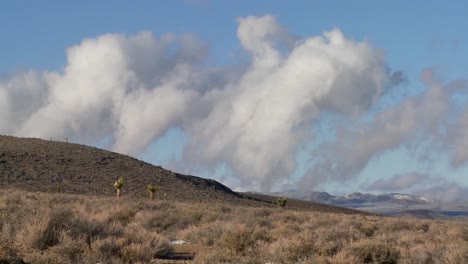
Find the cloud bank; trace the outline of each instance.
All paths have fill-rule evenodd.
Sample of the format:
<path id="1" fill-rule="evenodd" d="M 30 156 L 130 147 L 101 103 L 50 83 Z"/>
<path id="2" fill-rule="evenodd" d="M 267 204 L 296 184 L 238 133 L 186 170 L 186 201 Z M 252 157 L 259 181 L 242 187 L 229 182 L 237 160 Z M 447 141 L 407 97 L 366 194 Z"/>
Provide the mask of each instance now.
<path id="1" fill-rule="evenodd" d="M 407 189 L 424 183 L 430 181 L 430 176 L 421 173 L 415 172 L 404 174 L 397 174 L 388 179 L 380 179 L 371 184 L 368 188 L 368 190 L 389 191 L 399 191 Z"/>
<path id="2" fill-rule="evenodd" d="M 370 121 L 363 120 L 389 90 L 403 80 L 401 72 L 391 72 L 382 51 L 368 43 L 347 38 L 339 29 L 324 32 L 322 36 L 299 37 L 278 23 L 272 15 L 238 18 L 238 39 L 249 59 L 248 63 L 219 67 L 209 66 L 209 55 L 202 42 L 192 35 L 166 35 L 158 37 L 147 31 L 131 36 L 111 34 L 85 40 L 67 50 L 67 63 L 62 71 L 30 71 L 14 74 L 0 80 L 0 134 L 46 138 L 72 138 L 76 141 L 91 144 L 111 138 L 110 149 L 135 156 L 173 127 L 181 129 L 189 139 L 184 151 L 184 158 L 178 163 L 213 169 L 218 164 L 227 164 L 242 185 L 254 189 L 267 190 L 289 177 L 297 169 L 296 152 L 303 145 L 318 139 L 315 124 L 331 114 L 341 121 L 330 124 L 336 133 L 333 142 L 319 143 L 320 156 L 303 176 L 302 185 L 313 188 L 322 178 L 346 179 L 356 176 L 371 159 L 386 151 L 428 135 L 445 147 L 467 144 L 468 138 L 456 131 L 468 125 L 468 114 L 461 114 L 457 122 L 441 134 L 440 127 L 446 123 L 445 117 L 452 112 L 451 95 L 467 86 L 463 82 L 444 84 L 434 79 L 431 73 L 425 73 L 422 79 L 428 87 L 426 91 L 399 104 L 371 115 Z M 463 164 L 468 158 L 468 148 L 454 147 L 454 164 Z M 444 135 L 458 135 L 449 141 Z"/>

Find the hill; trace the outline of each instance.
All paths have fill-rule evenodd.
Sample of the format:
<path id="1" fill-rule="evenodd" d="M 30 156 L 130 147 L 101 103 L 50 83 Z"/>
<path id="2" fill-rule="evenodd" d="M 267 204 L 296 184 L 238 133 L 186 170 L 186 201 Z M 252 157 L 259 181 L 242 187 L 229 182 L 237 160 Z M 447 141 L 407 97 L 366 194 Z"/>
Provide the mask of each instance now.
<path id="1" fill-rule="evenodd" d="M 0 136 L 0 183 L 2 187 L 13 188 L 31 191 L 71 193 L 75 194 L 114 195 L 113 182 L 122 176 L 127 180 L 122 192 L 122 196 L 143 197 L 148 196 L 146 188 L 149 183 L 158 186 L 157 197 L 169 200 L 199 202 L 214 202 L 271 207 L 275 206 L 275 196 L 258 195 L 243 193 L 237 193 L 217 181 L 173 172 L 128 156 L 84 145 L 48 140 L 29 138 L 20 138 L 9 136 Z M 291 199 L 288 203 L 287 208 L 310 210 L 341 213 L 361 214 L 364 212 L 311 202 L 307 202 Z"/>
<path id="2" fill-rule="evenodd" d="M 0 182 L 2 186 L 23 189 L 30 191 L 60 191 L 66 193 L 107 195 L 113 195 L 115 191 L 113 187 L 114 181 L 121 177 L 126 178 L 126 184 L 123 189 L 123 196 L 147 196 L 146 185 L 151 184 L 158 186 L 157 196 L 163 196 L 167 199 L 176 200 L 220 199 L 228 201 L 243 199 L 242 197 L 217 181 L 179 174 L 128 156 L 84 145 L 30 138 L 19 138 L 8 136 L 0 136 Z"/>

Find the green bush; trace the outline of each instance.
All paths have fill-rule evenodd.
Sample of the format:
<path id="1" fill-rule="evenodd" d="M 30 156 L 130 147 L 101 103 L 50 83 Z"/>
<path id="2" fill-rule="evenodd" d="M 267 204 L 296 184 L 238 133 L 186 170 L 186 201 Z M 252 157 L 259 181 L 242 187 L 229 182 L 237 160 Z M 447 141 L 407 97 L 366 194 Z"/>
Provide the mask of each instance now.
<path id="1" fill-rule="evenodd" d="M 280 197 L 282 198 L 277 198 L 276 201 L 276 205 L 277 203 L 278 207 L 283 208 L 286 206 L 287 202 L 287 198 L 285 197 Z"/>

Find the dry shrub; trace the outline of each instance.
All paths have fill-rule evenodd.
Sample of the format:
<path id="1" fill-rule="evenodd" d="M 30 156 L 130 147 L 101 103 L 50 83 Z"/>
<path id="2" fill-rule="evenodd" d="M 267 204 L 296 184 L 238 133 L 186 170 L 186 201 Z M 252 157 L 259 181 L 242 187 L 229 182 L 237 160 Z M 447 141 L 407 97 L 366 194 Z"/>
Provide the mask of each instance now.
<path id="1" fill-rule="evenodd" d="M 84 253 L 88 248 L 89 246 L 84 239 L 74 238 L 70 237 L 66 232 L 62 231 L 60 234 L 59 243 L 48 250 L 53 254 L 61 256 L 65 259 L 72 263 L 79 263 Z"/>
<path id="2" fill-rule="evenodd" d="M 223 214 L 231 213 L 233 209 L 231 208 L 233 207 L 224 206 L 226 205 L 223 205 L 219 206 L 219 211 Z"/>
<path id="3" fill-rule="evenodd" d="M 265 258 L 272 263 L 294 263 L 309 262 L 317 256 L 317 249 L 312 238 L 311 234 L 307 234 L 300 237 L 280 238 L 274 242 L 270 244 L 265 244 L 262 249 Z"/>
<path id="4" fill-rule="evenodd" d="M 314 230 L 318 228 L 328 228 L 335 227 L 347 217 L 347 216 L 344 215 L 340 216 L 336 214 L 319 213 L 315 212 L 309 212 L 311 213 L 307 213 L 308 218 L 306 222 L 303 223 L 304 230 L 305 229 L 312 230 Z"/>
<path id="5" fill-rule="evenodd" d="M 252 207 L 235 205 L 165 202 L 151 202 L 128 199 L 115 203 L 115 199 L 107 197 L 18 192 L 0 191 L 0 257 L 18 256 L 28 263 L 107 263 L 112 264 L 135 263 L 158 263 L 157 259 L 173 252 L 169 239 L 184 239 L 188 244 L 175 247 L 178 252 L 195 252 L 195 263 L 381 263 L 468 263 L 468 223 L 459 221 L 426 221 L 391 218 L 375 216 L 349 215 Z M 56 203 L 51 208 L 52 200 Z"/>
<path id="6" fill-rule="evenodd" d="M 384 221 L 379 228 L 379 234 L 385 234 L 411 231 L 426 232 L 430 229 L 430 224 L 427 222 L 423 220 L 417 220 L 409 219 L 411 220 L 404 219 L 388 218 L 387 221 Z"/>
<path id="7" fill-rule="evenodd" d="M 225 227 L 221 236 L 216 244 L 219 247 L 226 249 L 230 255 L 235 256 L 239 255 L 242 256 L 253 253 L 254 247 L 257 240 L 254 234 L 254 230 L 244 225 L 229 225 Z"/>
<path id="8" fill-rule="evenodd" d="M 257 217 L 262 218 L 266 218 L 273 214 L 272 210 L 268 209 L 258 209 L 254 211 L 254 215 Z"/>
<path id="9" fill-rule="evenodd" d="M 314 231 L 320 241 L 329 242 L 340 242 L 344 244 L 353 243 L 351 242 L 357 241 L 363 238 L 364 237 L 362 233 L 361 233 L 357 230 L 352 228 L 348 228 L 346 229 L 338 227 L 334 227 L 332 228 L 318 228 Z"/>
<path id="10" fill-rule="evenodd" d="M 196 244 L 202 247 L 212 247 L 222 234 L 224 230 L 223 227 L 225 223 L 221 221 L 216 221 L 211 223 L 207 223 L 199 226 L 191 226 L 178 232 L 178 237 L 190 242 L 192 244 Z"/>
<path id="11" fill-rule="evenodd" d="M 453 230 L 456 232 L 457 236 L 459 236 L 463 241 L 467 241 L 468 243 L 468 226 L 461 226 Z"/>
<path id="12" fill-rule="evenodd" d="M 118 243 L 118 238 L 116 237 L 106 237 L 108 238 L 100 239 L 96 240 L 92 242 L 91 247 L 96 259 L 98 259 L 101 261 L 115 257 L 119 257 L 120 251 L 121 251 L 122 243 Z"/>
<path id="13" fill-rule="evenodd" d="M 130 207 L 129 205 L 125 205 L 120 208 L 107 212 L 106 217 L 107 215 L 107 223 L 110 223 L 117 222 L 124 226 L 125 226 L 132 221 L 137 212 L 138 211 L 134 208 Z"/>
<path id="14" fill-rule="evenodd" d="M 453 244 L 447 248 L 447 252 L 444 255 L 444 262 L 446 263 L 459 264 L 464 264 L 468 263 L 468 245 L 467 243 L 464 243 L 460 244 L 456 244 L 458 245 Z"/>
<path id="15" fill-rule="evenodd" d="M 152 231 L 159 232 L 167 231 L 171 229 L 177 229 L 177 226 L 185 227 L 189 224 L 188 223 L 184 223 L 182 219 L 181 219 L 176 216 L 170 215 L 166 216 L 160 213 L 156 213 L 151 216 L 148 216 L 143 224 L 143 227 L 148 230 Z"/>
<path id="16" fill-rule="evenodd" d="M 7 241 L 0 241 L 0 260 L 15 256 L 17 255 L 17 251 L 11 243 Z"/>
<path id="17" fill-rule="evenodd" d="M 165 237 L 155 232 L 150 232 L 143 229 L 136 223 L 128 227 L 127 231 L 125 236 L 129 243 L 130 244 L 138 244 L 146 246 L 150 255 L 155 258 L 163 257 L 169 254 L 173 250 L 169 240 Z"/>
<path id="18" fill-rule="evenodd" d="M 94 237 L 102 234 L 104 228 L 103 225 L 90 220 L 81 218 L 74 214 L 72 210 L 64 207 L 60 207 L 53 210 L 43 218 L 29 223 L 17 234 L 16 239 L 19 243 L 33 249 L 44 250 L 59 243 L 60 233 L 65 232 L 74 239 L 85 236 L 89 242 L 93 236 Z"/>
<path id="19" fill-rule="evenodd" d="M 286 223 L 301 224 L 306 220 L 303 214 L 301 214 L 297 212 L 288 212 L 288 214 L 282 216 L 282 222 Z"/>
<path id="20" fill-rule="evenodd" d="M 27 261 L 27 263 L 40 264 L 74 264 L 64 257 L 56 253 L 48 252 L 45 254 L 44 254 L 36 252 L 32 253 Z"/>
<path id="21" fill-rule="evenodd" d="M 54 228 L 54 226 L 49 224 L 49 219 L 42 219 L 44 220 L 39 220 L 26 225 L 22 230 L 20 230 L 16 237 L 16 241 L 20 244 L 27 247 L 34 249 L 43 250 L 58 243 L 58 235 Z"/>
<path id="22" fill-rule="evenodd" d="M 352 260 L 356 263 L 385 263 L 390 264 L 395 263 L 399 263 L 400 259 L 400 253 L 398 249 L 394 246 L 388 243 L 370 240 L 365 239 L 352 244 L 345 248 L 339 253 L 344 255 L 345 259 Z"/>
<path id="23" fill-rule="evenodd" d="M 360 233 L 366 237 L 372 237 L 378 229 L 376 222 L 366 221 L 353 220 L 348 223 L 350 227 L 352 227 L 359 231 Z"/>
<path id="24" fill-rule="evenodd" d="M 271 222 L 273 221 L 268 220 L 264 219 L 266 220 L 260 219 L 259 221 L 258 219 L 256 225 L 259 227 L 267 229 L 272 229 L 276 226 Z"/>
<path id="25" fill-rule="evenodd" d="M 131 244 L 124 246 L 121 250 L 121 259 L 126 263 L 138 263 L 136 262 L 148 263 L 152 260 L 153 256 L 151 253 L 151 248 L 144 244 L 139 244 L 131 243 Z"/>
<path id="26" fill-rule="evenodd" d="M 178 230 L 184 229 L 191 225 L 194 225 L 200 223 L 203 217 L 203 213 L 199 211 L 187 209 L 188 210 L 179 210 L 175 209 L 175 210 L 160 212 L 162 211 L 145 212 L 138 215 L 136 222 L 140 223 L 146 230 L 170 235 L 174 235 Z"/>
<path id="27" fill-rule="evenodd" d="M 241 224 L 226 223 L 221 221 L 217 221 L 212 223 L 202 225 L 197 227 L 192 226 L 178 233 L 180 237 L 187 240 L 199 250 L 196 255 L 196 262 L 201 263 L 258 263 L 255 261 L 261 261 L 260 257 L 259 246 L 266 242 L 270 242 L 271 238 L 267 230 L 259 227 L 254 227 Z"/>
<path id="28" fill-rule="evenodd" d="M 154 233 L 146 233 L 141 230 L 137 231 L 130 229 L 124 237 L 110 237 L 94 241 L 91 246 L 93 258 L 102 261 L 113 259 L 120 259 L 125 263 L 135 263 L 140 262 L 145 263 L 149 263 L 152 259 L 166 256 L 173 251 L 169 240 L 162 236 Z"/>
<path id="29" fill-rule="evenodd" d="M 426 244 L 420 244 L 413 246 L 406 250 L 404 248 L 402 251 L 402 256 L 405 260 L 404 263 L 412 264 L 423 263 L 443 263 L 441 257 L 440 253 L 437 249 L 431 242 Z"/>

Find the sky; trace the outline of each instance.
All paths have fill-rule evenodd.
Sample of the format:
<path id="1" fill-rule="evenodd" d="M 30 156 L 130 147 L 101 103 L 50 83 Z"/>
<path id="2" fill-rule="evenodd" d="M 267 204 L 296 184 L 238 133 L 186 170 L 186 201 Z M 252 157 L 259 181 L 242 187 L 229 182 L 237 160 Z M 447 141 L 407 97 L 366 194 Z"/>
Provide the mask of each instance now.
<path id="1" fill-rule="evenodd" d="M 236 190 L 273 191 L 292 189 L 327 191 L 335 195 L 358 191 L 375 193 L 390 192 L 417 193 L 446 200 L 467 198 L 468 178 L 468 107 L 467 102 L 468 62 L 467 3 L 463 1 L 261 1 L 225 1 L 197 0 L 175 1 L 0 1 L 0 134 L 59 140 L 91 145 L 133 156 L 178 172 L 215 179 Z"/>

